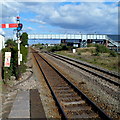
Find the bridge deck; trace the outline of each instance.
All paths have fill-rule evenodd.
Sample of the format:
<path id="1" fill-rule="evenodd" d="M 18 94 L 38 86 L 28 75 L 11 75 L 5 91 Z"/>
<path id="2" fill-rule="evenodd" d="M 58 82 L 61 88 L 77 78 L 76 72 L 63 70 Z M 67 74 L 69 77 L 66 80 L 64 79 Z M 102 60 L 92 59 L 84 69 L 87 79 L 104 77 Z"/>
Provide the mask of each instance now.
<path id="1" fill-rule="evenodd" d="M 30 39 L 80 39 L 84 40 L 91 39 L 106 39 L 106 35 L 102 34 L 29 34 L 28 37 Z"/>

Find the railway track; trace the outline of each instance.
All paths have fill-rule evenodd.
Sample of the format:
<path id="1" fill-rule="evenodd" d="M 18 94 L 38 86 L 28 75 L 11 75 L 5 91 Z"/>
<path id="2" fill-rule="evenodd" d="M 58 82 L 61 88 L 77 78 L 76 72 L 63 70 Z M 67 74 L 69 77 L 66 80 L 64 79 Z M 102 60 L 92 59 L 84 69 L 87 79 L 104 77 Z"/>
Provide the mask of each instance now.
<path id="1" fill-rule="evenodd" d="M 111 73 L 110 72 L 96 67 L 86 63 L 76 60 L 70 58 L 60 55 L 59 55 L 52 53 L 46 52 L 46 54 L 47 54 L 58 59 L 63 61 L 67 63 L 83 70 L 93 75 L 98 76 L 98 77 L 103 79 L 109 82 L 110 83 L 115 85 L 116 86 L 120 87 L 120 82 L 119 84 L 120 76 L 120 75 L 115 74 Z"/>
<path id="2" fill-rule="evenodd" d="M 48 86 L 51 91 L 52 94 L 61 114 L 63 120 L 64 119 L 82 119 L 80 120 L 87 119 L 93 119 L 110 120 L 112 119 L 108 116 L 98 107 L 81 91 L 69 81 L 69 80 L 50 64 L 49 64 L 45 58 L 36 52 L 32 49 L 33 53 L 33 55 L 41 71 Z"/>

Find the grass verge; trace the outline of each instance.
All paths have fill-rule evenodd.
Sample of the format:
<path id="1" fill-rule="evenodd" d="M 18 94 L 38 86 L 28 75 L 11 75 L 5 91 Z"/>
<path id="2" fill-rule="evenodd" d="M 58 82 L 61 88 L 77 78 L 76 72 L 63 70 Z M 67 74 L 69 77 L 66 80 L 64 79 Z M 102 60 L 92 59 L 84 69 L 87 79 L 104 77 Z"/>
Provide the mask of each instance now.
<path id="1" fill-rule="evenodd" d="M 119 72 L 120 70 L 120 66 L 118 65 L 119 61 L 119 59 L 118 59 L 120 56 L 119 54 L 117 57 L 111 57 L 103 53 L 102 52 L 100 56 L 96 56 L 88 54 L 85 54 L 83 53 L 79 55 L 77 53 L 75 54 L 71 52 L 67 51 L 59 51 L 55 53 L 66 56 L 80 60 L 90 63 L 103 68 L 107 69 L 111 71 Z"/>

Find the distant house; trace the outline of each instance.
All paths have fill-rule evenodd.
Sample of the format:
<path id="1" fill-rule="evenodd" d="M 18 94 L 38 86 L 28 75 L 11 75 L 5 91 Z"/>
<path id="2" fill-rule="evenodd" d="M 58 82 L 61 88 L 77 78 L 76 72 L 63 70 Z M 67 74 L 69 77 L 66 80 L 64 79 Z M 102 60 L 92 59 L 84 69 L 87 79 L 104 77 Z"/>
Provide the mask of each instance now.
<path id="1" fill-rule="evenodd" d="M 2 49 L 3 48 L 5 47 L 5 36 L 1 34 L 0 35 L 0 52 Z"/>

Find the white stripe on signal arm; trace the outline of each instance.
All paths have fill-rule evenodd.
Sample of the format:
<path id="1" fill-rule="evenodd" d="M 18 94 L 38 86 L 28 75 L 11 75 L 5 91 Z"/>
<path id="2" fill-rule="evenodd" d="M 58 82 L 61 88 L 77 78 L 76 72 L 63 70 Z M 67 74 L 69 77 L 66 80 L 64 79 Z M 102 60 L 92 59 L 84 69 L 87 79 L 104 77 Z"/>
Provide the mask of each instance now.
<path id="1" fill-rule="evenodd" d="M 6 28 L 9 28 L 9 24 L 6 24 Z"/>

